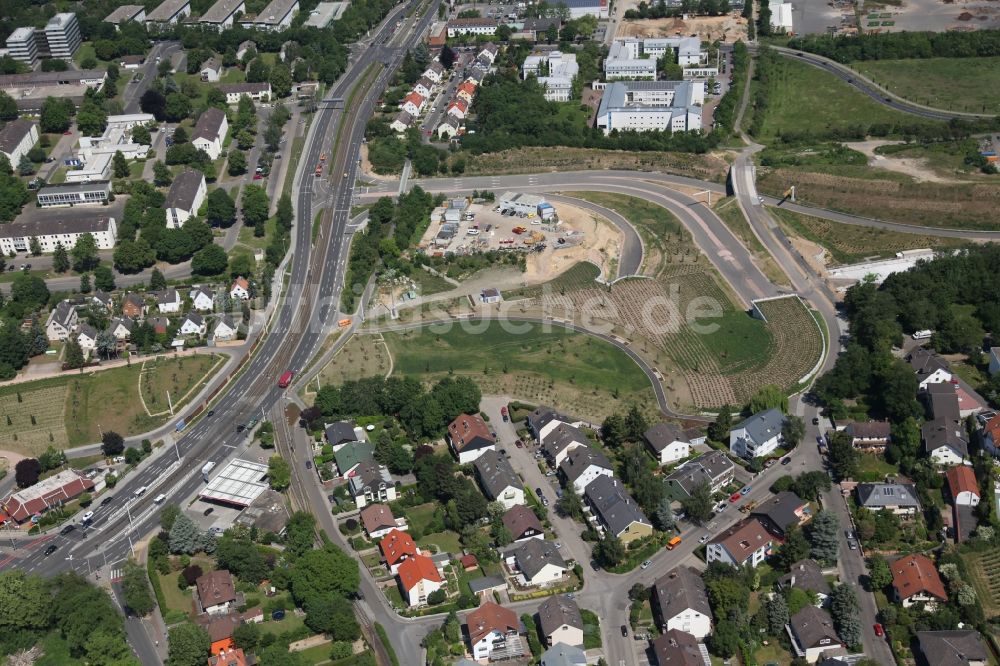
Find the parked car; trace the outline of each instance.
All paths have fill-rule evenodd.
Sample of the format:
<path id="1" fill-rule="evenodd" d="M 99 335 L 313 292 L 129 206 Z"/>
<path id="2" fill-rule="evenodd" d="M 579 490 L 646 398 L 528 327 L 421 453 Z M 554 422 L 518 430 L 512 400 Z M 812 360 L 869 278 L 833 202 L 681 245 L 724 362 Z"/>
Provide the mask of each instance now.
<path id="1" fill-rule="evenodd" d="M 786 457 L 781 460 L 781 465 L 787 465 L 791 463 L 791 461 L 790 457 Z"/>
<path id="2" fill-rule="evenodd" d="M 647 559 L 641 564 L 641 568 L 644 569 L 648 568 L 651 564 L 651 561 Z"/>
<path id="3" fill-rule="evenodd" d="M 882 625 L 879 623 L 875 623 L 873 628 L 877 637 L 884 637 L 884 631 Z"/>
<path id="4" fill-rule="evenodd" d="M 731 495 L 729 499 L 730 503 L 734 503 L 738 502 L 741 498 L 742 497 L 741 493 L 737 492 L 736 492 Z"/>
<path id="5" fill-rule="evenodd" d="M 707 535 L 703 535 L 703 536 L 699 538 L 699 544 L 703 544 L 707 542 L 708 541 L 710 537 Z"/>
<path id="6" fill-rule="evenodd" d="M 524 446 L 523 441 L 519 439 L 517 441 L 516 439 L 515 446 L 518 448 L 523 448 Z"/>
<path id="7" fill-rule="evenodd" d="M 214 507 L 209 507 L 203 511 L 203 516 L 207 516 L 213 513 L 214 511 Z"/>

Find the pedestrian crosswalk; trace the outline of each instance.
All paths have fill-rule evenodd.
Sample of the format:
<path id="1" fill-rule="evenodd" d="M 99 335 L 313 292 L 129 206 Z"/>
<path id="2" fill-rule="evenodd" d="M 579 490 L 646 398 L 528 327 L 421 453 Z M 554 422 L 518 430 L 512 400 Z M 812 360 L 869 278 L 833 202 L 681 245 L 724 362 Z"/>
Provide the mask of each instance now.
<path id="1" fill-rule="evenodd" d="M 118 582 L 123 576 L 123 569 L 111 569 L 110 578 L 111 582 Z"/>

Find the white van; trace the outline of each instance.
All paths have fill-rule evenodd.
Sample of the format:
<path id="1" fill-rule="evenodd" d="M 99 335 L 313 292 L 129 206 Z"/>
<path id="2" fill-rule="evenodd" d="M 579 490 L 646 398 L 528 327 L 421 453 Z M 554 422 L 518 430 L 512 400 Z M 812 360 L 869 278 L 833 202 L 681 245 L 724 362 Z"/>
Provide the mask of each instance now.
<path id="1" fill-rule="evenodd" d="M 162 493 L 161 493 L 154 498 L 154 503 L 159 504 L 165 501 L 166 497 L 166 495 Z"/>
<path id="2" fill-rule="evenodd" d="M 136 498 L 140 497 L 146 492 L 147 488 L 146 486 L 142 486 L 133 493 Z"/>
<path id="3" fill-rule="evenodd" d="M 94 515 L 94 511 L 87 511 L 81 518 L 81 522 L 83 523 L 87 523 L 92 519 Z"/>

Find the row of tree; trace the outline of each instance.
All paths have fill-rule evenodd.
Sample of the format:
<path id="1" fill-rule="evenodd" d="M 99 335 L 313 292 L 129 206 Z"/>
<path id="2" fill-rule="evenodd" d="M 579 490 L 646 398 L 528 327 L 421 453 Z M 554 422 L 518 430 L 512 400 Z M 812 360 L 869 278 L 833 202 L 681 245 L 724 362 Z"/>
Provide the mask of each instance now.
<path id="1" fill-rule="evenodd" d="M 822 55 L 842 63 L 848 63 L 861 60 L 919 59 L 941 57 L 953 58 L 990 57 L 1000 55 L 1000 30 L 988 30 L 933 32 L 865 32 L 855 35 L 838 35 L 816 34 L 796 37 L 789 41 L 788 47 Z"/>

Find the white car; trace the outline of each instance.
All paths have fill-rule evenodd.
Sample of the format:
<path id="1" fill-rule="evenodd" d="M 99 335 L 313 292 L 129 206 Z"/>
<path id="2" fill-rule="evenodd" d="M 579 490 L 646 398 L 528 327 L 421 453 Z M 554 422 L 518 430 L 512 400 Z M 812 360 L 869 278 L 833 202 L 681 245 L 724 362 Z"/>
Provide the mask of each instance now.
<path id="1" fill-rule="evenodd" d="M 154 498 L 154 503 L 159 504 L 165 501 L 166 497 L 166 495 L 162 493 L 161 493 Z"/>
<path id="2" fill-rule="evenodd" d="M 641 568 L 644 569 L 648 568 L 651 564 L 651 560 L 647 560 L 642 563 Z"/>
<path id="3" fill-rule="evenodd" d="M 703 544 L 707 542 L 709 539 L 709 535 L 705 535 L 700 538 L 699 539 L 699 544 Z"/>
<path id="4" fill-rule="evenodd" d="M 146 486 L 142 486 L 133 493 L 136 498 L 140 497 L 146 492 L 147 488 Z"/>
<path id="5" fill-rule="evenodd" d="M 87 511 L 81 518 L 82 523 L 86 523 L 88 522 L 92 519 L 94 515 L 94 511 Z"/>

